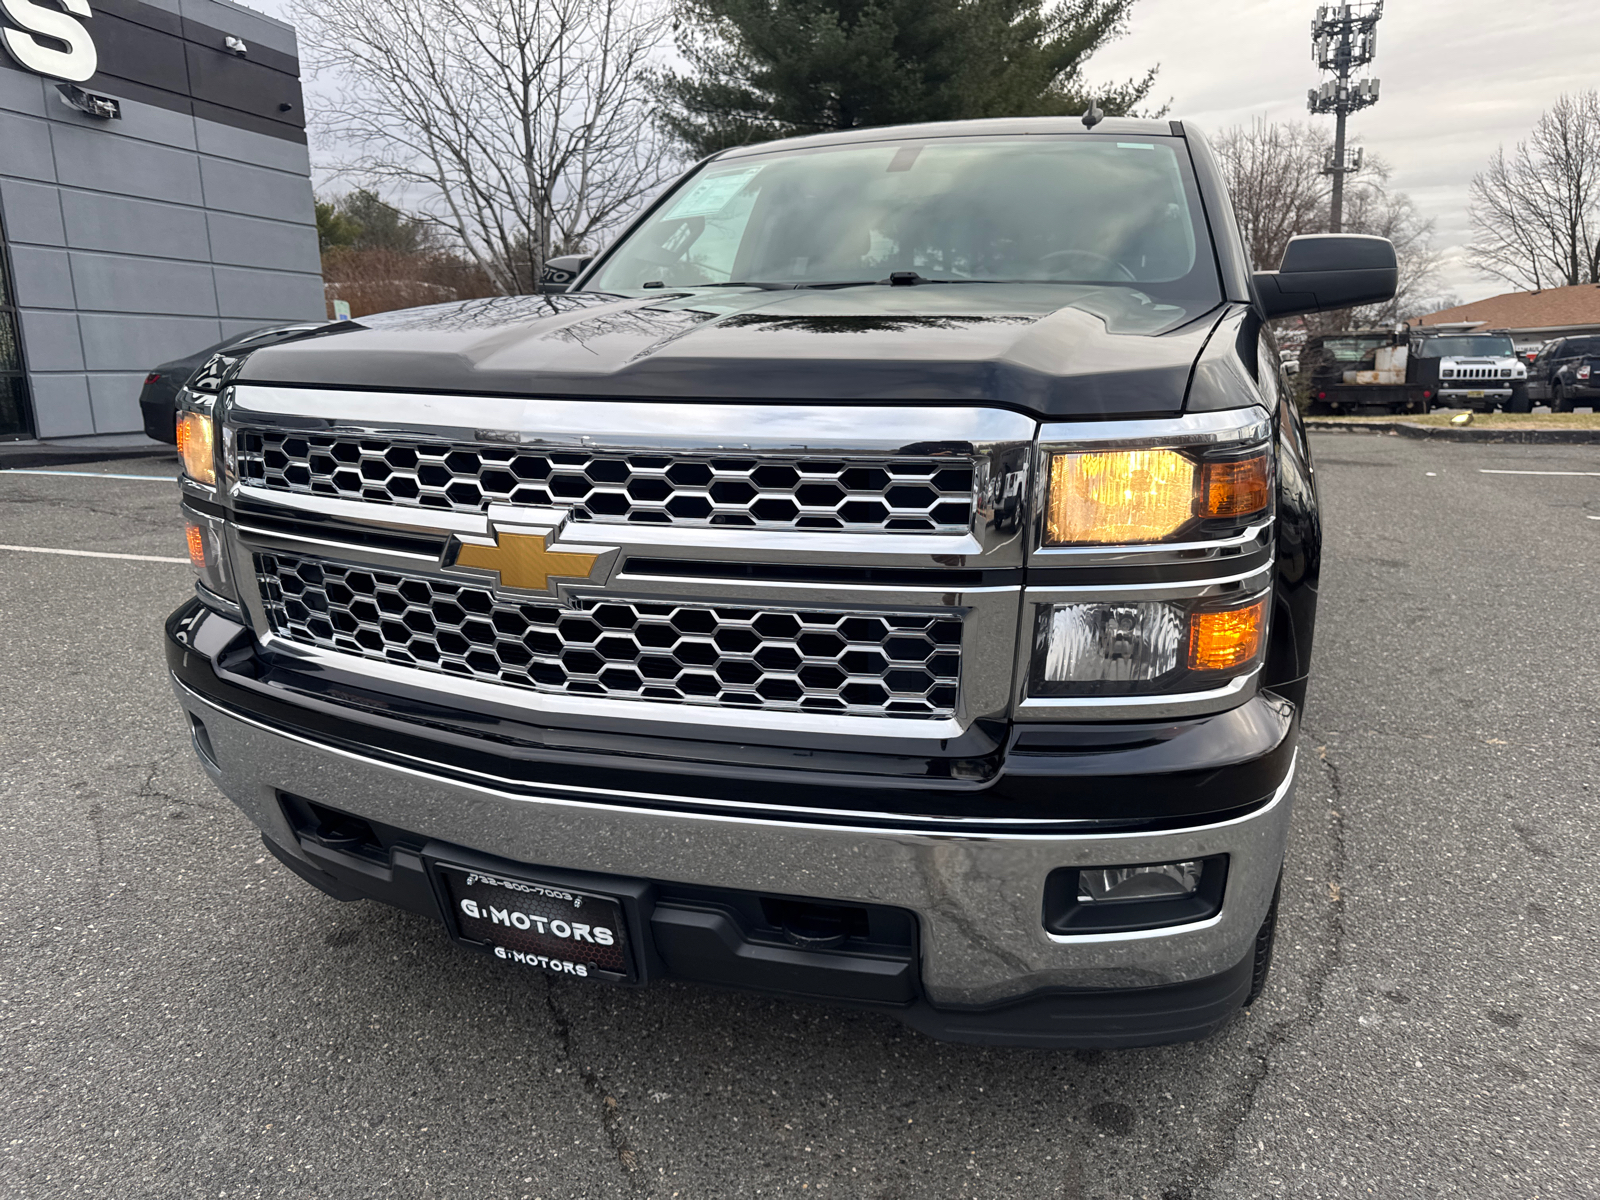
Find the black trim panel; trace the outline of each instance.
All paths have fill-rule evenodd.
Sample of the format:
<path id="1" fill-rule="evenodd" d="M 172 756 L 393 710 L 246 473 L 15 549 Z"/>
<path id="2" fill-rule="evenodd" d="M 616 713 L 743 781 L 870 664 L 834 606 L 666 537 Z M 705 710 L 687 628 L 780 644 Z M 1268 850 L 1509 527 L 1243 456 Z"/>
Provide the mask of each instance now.
<path id="1" fill-rule="evenodd" d="M 568 728 L 535 724 L 526 713 L 445 706 L 436 695 L 364 686 L 359 676 L 306 668 L 264 653 L 245 628 L 190 601 L 167 620 L 167 662 L 178 681 L 220 708 L 295 736 L 446 777 L 529 794 L 567 786 L 618 793 L 619 803 L 714 812 L 761 797 L 760 816 L 881 824 L 886 818 L 918 826 L 998 820 L 1058 829 L 1067 821 L 1086 830 L 1179 828 L 1238 817 L 1265 804 L 1290 770 L 1298 715 L 1288 702 L 1266 693 L 1227 713 L 1184 721 L 1020 728 L 1013 734 L 975 726 L 937 752 L 898 750 L 888 738 L 880 752 L 859 748 L 862 741 L 808 737 L 793 745 L 714 741 L 715 735 L 646 736 L 588 720 Z"/>

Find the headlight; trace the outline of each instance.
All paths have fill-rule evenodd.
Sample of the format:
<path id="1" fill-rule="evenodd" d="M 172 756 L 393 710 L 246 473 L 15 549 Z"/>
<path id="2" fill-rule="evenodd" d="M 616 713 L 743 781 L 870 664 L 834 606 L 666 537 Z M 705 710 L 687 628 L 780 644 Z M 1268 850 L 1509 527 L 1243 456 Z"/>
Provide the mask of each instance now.
<path id="1" fill-rule="evenodd" d="M 1268 595 L 1259 592 L 1241 600 L 1094 601 L 1041 606 L 1034 658 L 1035 674 L 1030 691 L 1034 696 L 1107 695 L 1205 690 L 1258 666 L 1266 643 Z"/>
<path id="2" fill-rule="evenodd" d="M 176 428 L 177 445 L 185 474 L 198 482 L 215 486 L 215 447 L 212 415 L 205 413 L 190 411 L 179 412 Z"/>
<path id="3" fill-rule="evenodd" d="M 1228 459 L 1202 459 L 1170 448 L 1062 453 L 1050 456 L 1045 545 L 1139 544 L 1161 541 L 1198 522 L 1219 518 L 1238 520 L 1266 510 L 1270 504 L 1272 461 L 1267 449 Z"/>

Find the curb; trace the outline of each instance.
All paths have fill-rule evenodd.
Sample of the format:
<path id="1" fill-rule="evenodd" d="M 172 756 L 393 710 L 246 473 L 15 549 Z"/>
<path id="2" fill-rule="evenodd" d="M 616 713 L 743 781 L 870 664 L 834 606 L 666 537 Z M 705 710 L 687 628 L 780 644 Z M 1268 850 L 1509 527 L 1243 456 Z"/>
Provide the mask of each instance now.
<path id="1" fill-rule="evenodd" d="M 1377 433 L 1428 440 L 1487 443 L 1506 443 L 1577 444 L 1600 443 L 1600 429 L 1508 429 L 1424 426 L 1411 422 L 1330 421 L 1307 417 L 1305 424 L 1308 429 L 1368 433 Z"/>
<path id="2" fill-rule="evenodd" d="M 168 457 L 177 458 L 176 447 L 161 443 L 126 446 L 90 446 L 76 447 L 55 443 L 0 443 L 0 470 L 11 469 L 40 468 L 105 461 Z"/>

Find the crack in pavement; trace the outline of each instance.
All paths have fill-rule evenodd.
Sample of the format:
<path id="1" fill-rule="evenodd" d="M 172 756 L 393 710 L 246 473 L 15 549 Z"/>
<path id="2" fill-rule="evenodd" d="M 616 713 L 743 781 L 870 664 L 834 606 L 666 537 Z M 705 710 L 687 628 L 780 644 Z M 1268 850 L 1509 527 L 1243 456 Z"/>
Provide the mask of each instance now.
<path id="1" fill-rule="evenodd" d="M 1304 1004 L 1301 1011 L 1272 1024 L 1262 1036 L 1252 1069 L 1246 1074 L 1235 1114 L 1208 1140 L 1210 1147 L 1201 1147 L 1183 1181 L 1161 1189 L 1160 1200 L 1194 1200 L 1213 1189 L 1221 1175 L 1239 1159 L 1239 1135 L 1254 1110 L 1261 1089 L 1271 1074 L 1277 1050 L 1316 1025 L 1324 1011 L 1327 986 L 1336 970 L 1342 965 L 1345 934 L 1345 904 L 1341 884 L 1347 860 L 1344 788 L 1338 765 L 1328 758 L 1326 743 L 1315 748 L 1333 797 L 1328 816 L 1331 845 L 1327 863 L 1328 883 L 1324 952 L 1307 973 Z"/>
<path id="2" fill-rule="evenodd" d="M 643 1194 L 637 1154 L 628 1142 L 622 1123 L 620 1107 L 616 1099 L 608 1092 L 596 1073 L 587 1068 L 578 1067 L 579 1075 L 586 1090 L 599 1100 L 601 1124 L 616 1160 L 623 1170 L 625 1179 L 635 1194 Z M 561 1052 L 569 1064 L 576 1062 L 572 1050 L 573 1037 L 570 1020 L 556 1002 L 553 981 L 546 975 L 546 1007 L 554 1024 Z"/>

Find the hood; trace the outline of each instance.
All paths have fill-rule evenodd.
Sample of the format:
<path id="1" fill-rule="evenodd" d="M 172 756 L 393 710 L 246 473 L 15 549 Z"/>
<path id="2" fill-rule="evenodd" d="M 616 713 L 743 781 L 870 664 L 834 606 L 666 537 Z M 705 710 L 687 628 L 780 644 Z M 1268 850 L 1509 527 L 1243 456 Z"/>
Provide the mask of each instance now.
<path id="1" fill-rule="evenodd" d="M 972 284 L 815 290 L 683 292 L 641 298 L 588 293 L 492 298 L 340 322 L 303 339 L 251 353 L 234 378 L 246 382 L 447 393 L 606 398 L 822 402 L 996 403 L 1050 417 L 1174 414 L 1182 410 L 1191 370 L 1221 310 L 1196 318 L 1122 288 L 1021 284 Z"/>

